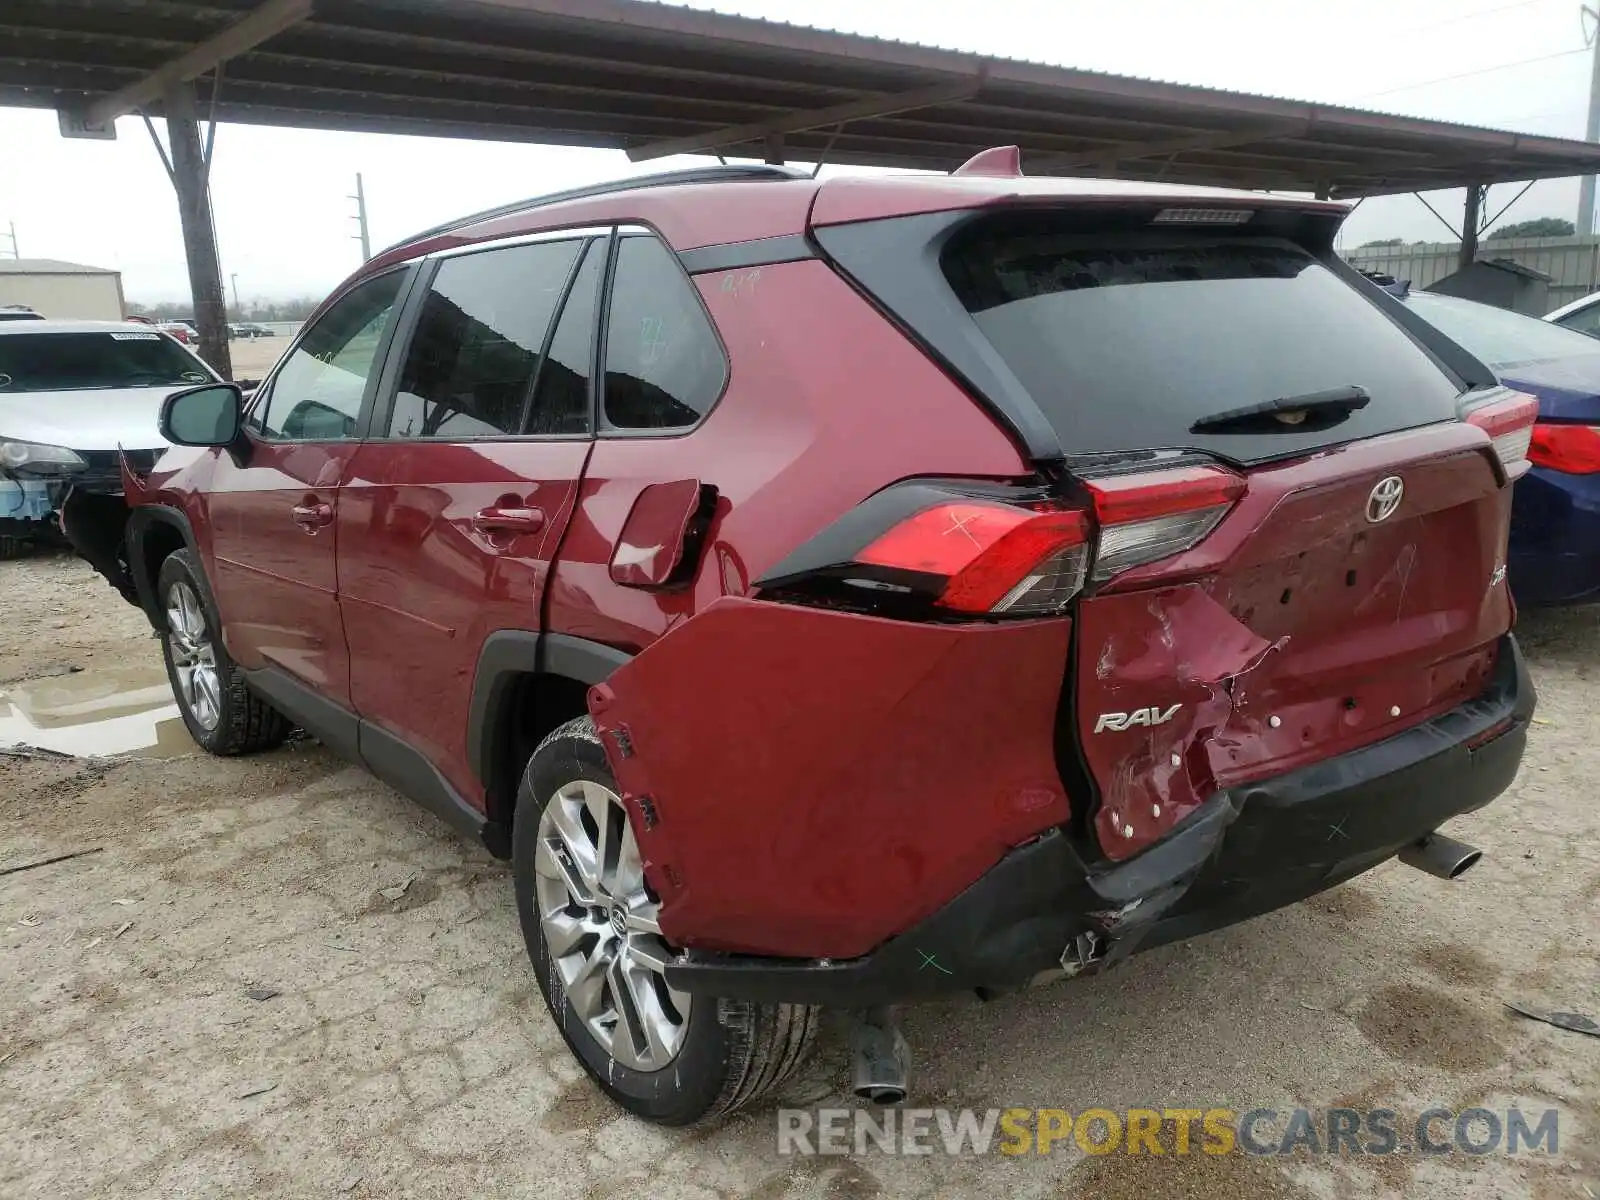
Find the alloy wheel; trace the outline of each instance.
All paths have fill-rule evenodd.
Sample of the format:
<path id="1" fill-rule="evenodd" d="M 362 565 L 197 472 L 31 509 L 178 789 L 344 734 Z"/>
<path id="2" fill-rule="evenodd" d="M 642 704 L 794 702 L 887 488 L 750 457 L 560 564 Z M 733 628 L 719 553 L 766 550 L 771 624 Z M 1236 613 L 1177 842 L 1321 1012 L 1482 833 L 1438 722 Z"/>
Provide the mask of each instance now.
<path id="1" fill-rule="evenodd" d="M 676 1058 L 686 1034 L 691 997 L 668 986 L 663 969 L 673 955 L 657 924 L 658 905 L 645 888 L 641 855 L 620 797 L 602 784 L 580 779 L 558 789 L 541 814 L 535 860 L 535 881 L 541 929 L 555 974 L 575 1014 L 618 1064 L 639 1071 L 657 1071 Z"/>
<path id="2" fill-rule="evenodd" d="M 181 581 L 172 585 L 167 594 L 166 614 L 170 651 L 180 700 L 198 725 L 208 731 L 215 729 L 221 717 L 221 690 L 214 649 L 202 606 L 192 586 Z"/>

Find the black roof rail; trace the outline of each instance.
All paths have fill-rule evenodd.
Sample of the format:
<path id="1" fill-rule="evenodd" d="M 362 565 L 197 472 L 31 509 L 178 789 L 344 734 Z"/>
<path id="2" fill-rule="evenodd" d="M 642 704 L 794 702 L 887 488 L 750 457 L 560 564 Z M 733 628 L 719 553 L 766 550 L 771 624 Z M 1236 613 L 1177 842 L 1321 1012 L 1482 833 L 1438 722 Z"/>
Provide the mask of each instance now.
<path id="1" fill-rule="evenodd" d="M 385 249 L 382 253 L 486 221 L 527 211 L 562 202 L 660 186 L 740 181 L 811 179 L 811 172 L 796 167 L 768 164 L 725 164 L 690 168 L 639 176 L 575 188 L 505 204 L 444 223 L 410 236 Z"/>

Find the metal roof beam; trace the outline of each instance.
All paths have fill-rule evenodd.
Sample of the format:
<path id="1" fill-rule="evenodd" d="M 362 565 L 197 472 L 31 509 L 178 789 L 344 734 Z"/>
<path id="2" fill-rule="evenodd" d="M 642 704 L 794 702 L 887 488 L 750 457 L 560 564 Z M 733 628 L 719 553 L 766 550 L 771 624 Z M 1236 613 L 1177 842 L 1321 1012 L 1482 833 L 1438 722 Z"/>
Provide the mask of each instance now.
<path id="1" fill-rule="evenodd" d="M 88 105 L 83 112 L 83 123 L 90 128 L 102 128 L 124 115 L 163 96 L 174 85 L 191 81 L 230 59 L 244 53 L 309 16 L 315 0 L 267 0 L 240 20 L 140 79 Z"/>
<path id="2" fill-rule="evenodd" d="M 871 96 L 821 109 L 793 112 L 755 122 L 650 143 L 627 150 L 630 161 L 638 162 L 672 155 L 707 151 L 870 118 L 890 116 L 898 113 L 970 99 L 982 86 L 985 75 L 981 72 L 961 81 L 901 93 Z"/>
<path id="3" fill-rule="evenodd" d="M 1031 171 L 1047 173 L 1087 166 L 1099 166 L 1110 170 L 1123 161 L 1163 157 L 1189 152 L 1222 150 L 1295 136 L 1303 136 L 1310 128 L 1310 122 L 1293 122 L 1242 130 L 1216 132 L 1162 141 L 1126 142 L 1075 155 L 1050 156 L 1027 164 Z"/>

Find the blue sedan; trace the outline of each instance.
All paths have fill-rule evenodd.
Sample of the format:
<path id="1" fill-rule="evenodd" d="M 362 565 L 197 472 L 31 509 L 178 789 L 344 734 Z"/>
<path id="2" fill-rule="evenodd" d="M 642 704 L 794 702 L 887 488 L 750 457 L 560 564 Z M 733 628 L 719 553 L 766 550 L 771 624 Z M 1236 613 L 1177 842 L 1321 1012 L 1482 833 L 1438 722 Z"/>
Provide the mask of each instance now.
<path id="1" fill-rule="evenodd" d="M 1504 384 L 1537 397 L 1540 411 L 1529 454 L 1534 467 L 1515 487 L 1507 573 L 1516 599 L 1522 605 L 1555 605 L 1600 601 L 1600 341 L 1546 322 L 1459 298 L 1414 291 L 1399 297 L 1417 314 L 1492 369 Z"/>

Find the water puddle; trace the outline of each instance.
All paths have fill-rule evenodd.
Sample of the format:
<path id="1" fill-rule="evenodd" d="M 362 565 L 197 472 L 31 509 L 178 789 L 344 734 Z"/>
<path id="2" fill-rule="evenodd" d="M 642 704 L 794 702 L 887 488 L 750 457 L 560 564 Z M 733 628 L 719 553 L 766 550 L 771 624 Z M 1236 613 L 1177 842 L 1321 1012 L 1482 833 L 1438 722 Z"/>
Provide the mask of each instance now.
<path id="1" fill-rule="evenodd" d="M 0 747 L 22 745 L 73 755 L 98 756 L 130 754 L 142 757 L 172 757 L 198 750 L 181 719 L 162 666 L 102 668 L 18 683 L 0 689 Z"/>

